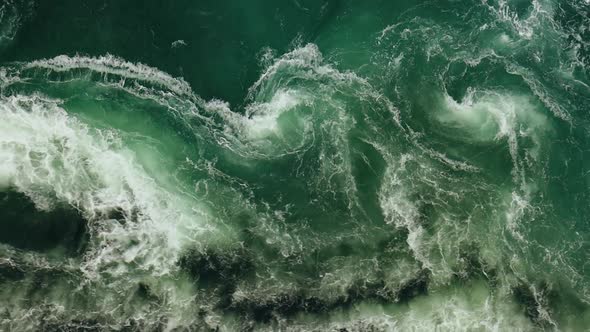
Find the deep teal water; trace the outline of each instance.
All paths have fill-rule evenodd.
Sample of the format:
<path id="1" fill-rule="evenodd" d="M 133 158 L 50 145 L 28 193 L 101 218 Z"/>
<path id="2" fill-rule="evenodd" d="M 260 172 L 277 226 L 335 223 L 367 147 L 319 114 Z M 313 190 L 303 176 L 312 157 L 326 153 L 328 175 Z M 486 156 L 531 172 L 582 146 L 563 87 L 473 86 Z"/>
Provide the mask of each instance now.
<path id="1" fill-rule="evenodd" d="M 590 76 L 590 3 L 586 0 L 348 1 L 344 0 L 242 1 L 52 1 L 6 0 L 0 4 L 0 329 L 8 331 L 371 331 L 585 331 L 590 323 Z"/>

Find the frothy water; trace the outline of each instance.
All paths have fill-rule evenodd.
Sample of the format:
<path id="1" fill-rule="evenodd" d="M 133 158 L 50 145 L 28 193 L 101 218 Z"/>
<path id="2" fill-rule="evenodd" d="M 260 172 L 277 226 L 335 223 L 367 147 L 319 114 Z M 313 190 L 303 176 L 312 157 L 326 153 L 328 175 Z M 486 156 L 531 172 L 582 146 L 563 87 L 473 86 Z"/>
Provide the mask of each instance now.
<path id="1" fill-rule="evenodd" d="M 9 331 L 74 330 L 368 331 L 491 331 L 584 330 L 590 321 L 590 281 L 587 267 L 590 201 L 588 106 L 590 102 L 588 3 L 516 0 L 378 4 L 299 0 L 270 10 L 267 4 L 175 4 L 157 9 L 146 3 L 145 18 L 112 1 L 99 5 L 66 1 L 54 6 L 40 2 L 10 1 L 0 6 L 0 329 Z"/>

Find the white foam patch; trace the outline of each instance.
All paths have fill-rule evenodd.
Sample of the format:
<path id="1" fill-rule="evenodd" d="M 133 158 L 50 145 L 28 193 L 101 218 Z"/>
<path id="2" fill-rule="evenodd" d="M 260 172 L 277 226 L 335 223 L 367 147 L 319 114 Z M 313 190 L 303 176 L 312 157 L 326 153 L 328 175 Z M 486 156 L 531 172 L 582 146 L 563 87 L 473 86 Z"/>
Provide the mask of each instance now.
<path id="1" fill-rule="evenodd" d="M 413 329 L 423 331 L 473 331 L 477 330 L 488 331 L 521 330 L 528 330 L 532 328 L 532 323 L 520 313 L 520 308 L 513 302 L 507 299 L 506 294 L 497 295 L 491 292 L 482 284 L 477 283 L 466 289 L 447 291 L 443 290 L 437 294 L 431 294 L 427 297 L 418 298 L 410 303 L 410 309 L 408 313 L 397 316 L 400 331 Z"/>
<path id="2" fill-rule="evenodd" d="M 516 75 L 521 76 L 525 82 L 531 90 L 556 117 L 568 122 L 572 121 L 571 115 L 557 102 L 546 92 L 548 91 L 543 85 L 543 84 L 536 79 L 534 74 L 529 70 L 514 64 L 507 64 L 506 69 L 508 73 Z"/>
<path id="3" fill-rule="evenodd" d="M 550 20 L 554 12 L 553 4 L 548 1 L 544 1 L 534 0 L 531 2 L 532 6 L 531 12 L 525 17 L 520 17 L 511 7 L 509 1 L 503 0 L 499 0 L 496 7 L 486 2 L 488 1 L 483 1 L 484 5 L 487 5 L 489 9 L 493 12 L 500 21 L 507 22 L 522 39 L 529 40 L 535 38 L 537 31 L 542 28 L 544 20 Z"/>
<path id="4" fill-rule="evenodd" d="M 552 128 L 546 116 L 539 111 L 538 106 L 529 97 L 502 92 L 490 91 L 480 91 L 469 88 L 464 98 L 459 103 L 446 94 L 444 98 L 444 110 L 438 113 L 437 118 L 441 123 L 458 129 L 468 134 L 466 139 L 484 142 L 506 142 L 509 150 L 513 165 L 512 174 L 515 187 L 502 199 L 506 208 L 505 216 L 506 228 L 514 237 L 520 241 L 527 242 L 520 231 L 521 227 L 520 223 L 526 214 L 534 210 L 530 203 L 536 192 L 535 178 L 530 175 L 538 172 L 543 149 L 547 139 L 551 136 Z"/>
<path id="5" fill-rule="evenodd" d="M 473 138 L 485 140 L 497 139 L 509 136 L 513 131 L 513 127 L 517 125 L 517 115 L 516 113 L 519 102 L 507 96 L 488 94 L 480 97 L 476 95 L 477 90 L 469 88 L 463 100 L 458 102 L 448 95 L 444 95 L 446 106 L 446 112 L 439 113 L 438 118 L 441 122 L 447 123 L 451 122 L 472 129 L 477 129 L 480 135 Z M 531 107 L 525 104 L 524 106 Z"/>
<path id="6" fill-rule="evenodd" d="M 408 232 L 407 243 L 415 258 L 421 263 L 424 268 L 433 269 L 433 265 L 429 260 L 426 246 L 424 244 L 424 228 L 419 223 L 420 213 L 412 201 L 408 199 L 408 193 L 404 190 L 406 187 L 402 178 L 407 162 L 413 158 L 411 155 L 402 155 L 397 162 L 390 164 L 386 171 L 381 189 L 379 195 L 379 201 L 386 221 L 400 228 L 405 228 Z"/>
<path id="7" fill-rule="evenodd" d="M 503 33 L 498 37 L 498 41 L 503 44 L 508 44 L 512 42 L 511 38 L 507 35 L 507 34 Z"/>
<path id="8" fill-rule="evenodd" d="M 228 105 L 222 102 L 217 101 L 209 102 L 207 105 L 210 110 L 213 109 L 222 116 L 229 127 L 226 129 L 232 131 L 244 141 L 249 141 L 262 139 L 274 134 L 280 136 L 281 127 L 279 120 L 282 114 L 289 111 L 306 102 L 308 98 L 305 94 L 294 90 L 279 90 L 275 92 L 270 101 L 250 104 L 246 107 L 246 111 L 244 115 L 231 111 Z"/>
<path id="9" fill-rule="evenodd" d="M 340 71 L 325 62 L 321 53 L 317 45 L 311 43 L 295 49 L 274 60 L 266 69 L 256 82 L 249 88 L 249 100 L 256 100 L 257 95 L 264 94 L 270 89 L 276 89 L 276 83 L 282 76 L 278 74 L 282 71 L 288 69 L 296 72 L 298 78 L 303 78 L 315 81 L 322 79 L 329 79 L 335 87 L 339 84 L 357 85 L 361 91 L 356 91 L 361 94 L 379 101 L 390 111 L 399 125 L 400 117 L 399 110 L 393 106 L 389 100 L 373 89 L 369 82 L 365 79 L 352 72 L 346 71 Z M 270 55 L 266 55 L 266 62 L 268 62 Z"/>
<path id="10" fill-rule="evenodd" d="M 147 173 L 137 162 L 132 152 L 123 148 L 116 132 L 105 130 L 92 130 L 59 107 L 56 101 L 37 97 L 14 96 L 0 100 L 0 181 L 4 187 L 10 187 L 29 196 L 39 209 L 50 210 L 56 204 L 67 204 L 79 210 L 88 219 L 96 241 L 85 259 L 84 269 L 91 278 L 97 272 L 108 272 L 117 275 L 126 272 L 126 263 L 138 264 L 142 270 L 150 270 L 152 275 L 165 275 L 173 268 L 181 249 L 208 228 L 204 211 L 187 198 L 171 192 L 158 185 L 157 179 Z M 104 219 L 115 210 L 125 219 L 125 223 Z"/>
<path id="11" fill-rule="evenodd" d="M 228 103 L 220 100 L 211 100 L 203 105 L 204 110 L 222 120 L 217 123 L 214 135 L 219 144 L 243 156 L 256 159 L 276 158 L 286 155 L 300 154 L 315 142 L 320 151 L 318 158 L 323 173 L 315 178 L 332 180 L 335 176 L 345 174 L 350 177 L 349 167 L 344 160 L 349 160 L 347 146 L 347 134 L 354 123 L 352 113 L 359 111 L 348 104 L 342 97 L 347 98 L 359 103 L 368 100 L 381 109 L 392 114 L 391 118 L 399 122 L 399 111 L 364 79 L 351 72 L 342 72 L 325 63 L 317 45 L 309 44 L 275 58 L 270 51 L 264 53 L 262 61 L 266 68 L 259 78 L 250 88 L 247 98 L 248 103 L 242 112 L 231 108 Z"/>
<path id="12" fill-rule="evenodd" d="M 505 139 L 508 143 L 515 168 L 515 176 L 522 177 L 522 167 L 518 147 L 520 138 L 530 138 L 534 143 L 535 147 L 527 151 L 534 160 L 538 158 L 539 150 L 543 143 L 542 136 L 550 130 L 549 123 L 544 115 L 539 112 L 529 97 L 491 91 L 479 91 L 470 87 L 462 101 L 458 102 L 448 95 L 444 95 L 444 110 L 437 113 L 437 119 L 442 123 L 468 132 L 471 139 L 479 141 L 497 141 Z"/>
<path id="13" fill-rule="evenodd" d="M 292 109 L 305 102 L 305 96 L 297 94 L 297 92 L 292 90 L 279 90 L 268 103 L 255 104 L 248 106 L 246 111 L 247 121 L 247 127 L 246 129 L 251 136 L 257 137 L 261 135 L 263 136 L 269 133 L 275 133 L 279 128 L 278 120 L 281 114 Z"/>

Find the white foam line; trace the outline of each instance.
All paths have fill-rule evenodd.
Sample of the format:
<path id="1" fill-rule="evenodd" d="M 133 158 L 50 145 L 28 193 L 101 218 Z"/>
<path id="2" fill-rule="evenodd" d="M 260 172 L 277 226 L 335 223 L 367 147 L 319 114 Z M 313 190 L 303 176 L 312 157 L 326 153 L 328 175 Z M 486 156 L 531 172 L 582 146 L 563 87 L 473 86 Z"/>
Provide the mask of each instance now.
<path id="1" fill-rule="evenodd" d="M 132 63 L 112 55 L 108 54 L 100 57 L 87 57 L 78 55 L 71 57 L 66 55 L 62 55 L 49 59 L 37 60 L 24 64 L 23 69 L 30 69 L 41 68 L 59 72 L 64 72 L 76 69 L 85 69 L 100 73 L 116 75 L 120 77 L 140 80 L 157 84 L 179 95 L 194 96 L 193 92 L 189 84 L 182 78 L 175 78 L 168 74 L 153 67 L 148 66 L 141 63 Z"/>

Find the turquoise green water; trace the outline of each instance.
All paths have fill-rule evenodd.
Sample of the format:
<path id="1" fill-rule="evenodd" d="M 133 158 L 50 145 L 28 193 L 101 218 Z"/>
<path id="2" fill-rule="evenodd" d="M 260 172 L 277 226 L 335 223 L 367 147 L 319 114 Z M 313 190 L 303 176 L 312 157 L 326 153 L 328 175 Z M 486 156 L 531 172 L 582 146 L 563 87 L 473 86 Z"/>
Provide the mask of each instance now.
<path id="1" fill-rule="evenodd" d="M 0 4 L 0 331 L 585 331 L 590 325 L 590 5 L 587 0 L 361 1 L 344 0 L 242 1 L 72 1 L 6 0 Z"/>

